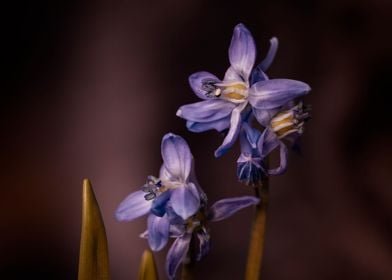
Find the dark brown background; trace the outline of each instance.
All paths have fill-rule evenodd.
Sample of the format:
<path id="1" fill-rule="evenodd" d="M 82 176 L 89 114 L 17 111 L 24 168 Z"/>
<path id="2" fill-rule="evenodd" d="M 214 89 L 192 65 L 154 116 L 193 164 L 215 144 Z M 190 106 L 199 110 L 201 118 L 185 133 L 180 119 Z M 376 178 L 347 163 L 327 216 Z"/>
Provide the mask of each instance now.
<path id="1" fill-rule="evenodd" d="M 236 148 L 221 159 L 213 159 L 213 152 L 222 139 L 214 132 L 195 134 L 186 131 L 184 121 L 175 116 L 176 109 L 183 104 L 197 101 L 187 83 L 187 76 L 198 70 L 207 70 L 221 77 L 228 66 L 227 50 L 234 25 L 241 21 L 247 25 L 256 39 L 260 58 L 266 53 L 270 36 L 279 37 L 280 47 L 276 60 L 269 72 L 270 76 L 303 80 L 312 86 L 312 94 L 305 100 L 313 105 L 313 117 L 302 140 L 302 154 L 290 153 L 290 166 L 287 174 L 272 179 L 263 280 L 306 279 L 392 279 L 392 190 L 391 105 L 387 102 L 392 74 L 391 4 L 390 0 L 314 1 L 172 1 L 45 1 L 17 2 L 3 7 L 2 44 L 6 50 L 2 52 L 4 71 L 1 94 L 0 127 L 1 131 L 0 258 L 0 279 L 76 279 L 81 215 L 81 186 L 83 177 L 91 178 L 102 209 L 107 229 L 113 279 L 136 279 L 139 258 L 147 243 L 137 237 L 145 228 L 145 219 L 126 224 L 116 223 L 113 213 L 119 202 L 144 182 L 146 175 L 157 174 L 161 163 L 160 144 L 162 135 L 169 131 L 183 135 L 188 141 L 195 156 L 199 180 L 212 201 L 228 196 L 253 193 L 235 181 Z M 199 265 L 199 279 L 242 279 L 252 210 L 246 209 L 229 220 L 211 225 L 213 250 Z M 157 254 L 162 274 L 165 251 Z"/>

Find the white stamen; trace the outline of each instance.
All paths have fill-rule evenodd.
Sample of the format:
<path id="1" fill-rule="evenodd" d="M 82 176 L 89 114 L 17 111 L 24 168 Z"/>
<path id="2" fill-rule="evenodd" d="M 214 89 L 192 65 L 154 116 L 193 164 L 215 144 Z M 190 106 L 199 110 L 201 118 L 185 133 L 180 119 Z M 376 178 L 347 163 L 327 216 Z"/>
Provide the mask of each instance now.
<path id="1" fill-rule="evenodd" d="M 284 128 L 288 127 L 293 126 L 293 122 L 292 122 L 286 121 L 288 122 L 284 122 L 276 126 L 272 125 L 272 127 L 274 131 L 278 131 Z"/>

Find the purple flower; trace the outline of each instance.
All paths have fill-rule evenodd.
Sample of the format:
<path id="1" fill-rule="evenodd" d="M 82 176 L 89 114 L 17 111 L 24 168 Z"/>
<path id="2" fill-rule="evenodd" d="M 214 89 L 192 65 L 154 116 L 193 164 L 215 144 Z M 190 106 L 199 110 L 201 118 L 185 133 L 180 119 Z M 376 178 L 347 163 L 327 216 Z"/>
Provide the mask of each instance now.
<path id="1" fill-rule="evenodd" d="M 240 134 L 240 142 L 241 152 L 240 156 L 237 161 L 237 174 L 239 181 L 249 186 L 253 186 L 260 185 L 263 179 L 267 176 L 262 155 L 262 151 L 259 147 L 259 143 L 263 143 L 263 139 L 264 135 L 258 130 L 251 127 L 248 122 L 244 122 Z"/>
<path id="2" fill-rule="evenodd" d="M 189 77 L 190 85 L 197 96 L 204 101 L 182 106 L 177 111 L 178 116 L 187 120 L 187 128 L 194 132 L 201 132 L 212 129 L 221 132 L 228 129 L 226 136 L 221 145 L 215 152 L 216 157 L 223 155 L 234 143 L 240 131 L 241 123 L 249 111 L 245 109 L 251 107 L 261 116 L 263 111 L 277 109 L 294 99 L 307 93 L 310 89 L 308 85 L 302 82 L 288 79 L 275 79 L 269 80 L 265 72 L 272 62 L 276 52 L 278 43 L 276 38 L 271 38 L 271 47 L 266 57 L 257 67 L 253 68 L 256 56 L 256 49 L 253 37 L 247 28 L 242 24 L 238 24 L 234 29 L 229 51 L 230 66 L 226 72 L 223 80 L 218 79 L 215 75 L 207 72 L 197 72 Z"/>
<path id="3" fill-rule="evenodd" d="M 222 220 L 227 218 L 244 208 L 259 203 L 259 199 L 252 196 L 239 197 L 220 200 L 214 204 L 211 208 L 207 209 L 207 201 L 203 198 L 199 211 L 187 219 L 183 219 L 171 211 L 170 202 L 168 206 L 167 214 L 161 218 L 155 218 L 158 220 L 153 227 L 149 225 L 148 230 L 142 234 L 142 237 L 154 240 L 153 243 L 162 244 L 162 240 L 167 240 L 169 236 L 175 239 L 166 257 L 166 269 L 169 279 L 174 279 L 178 268 L 180 264 L 188 262 L 190 257 L 194 260 L 198 261 L 209 252 L 210 246 L 210 237 L 208 229 L 208 222 L 213 222 Z M 189 256 L 189 249 L 193 255 Z"/>
<path id="4" fill-rule="evenodd" d="M 285 142 L 293 144 L 296 140 L 304 131 L 304 123 L 310 119 L 310 108 L 303 106 L 302 102 L 298 103 L 298 104 L 276 114 L 270 121 L 269 125 L 264 130 L 257 143 L 259 153 L 262 159 L 271 153 L 274 149 L 279 147 L 280 151 L 280 163 L 278 167 L 267 170 L 267 175 L 277 175 L 283 173 L 287 168 L 287 148 Z"/>
<path id="5" fill-rule="evenodd" d="M 310 117 L 310 108 L 302 106 L 302 101 L 296 105 L 289 107 L 272 117 L 267 127 L 265 127 L 262 133 L 257 129 L 251 127 L 248 120 L 242 124 L 242 128 L 240 133 L 241 153 L 237 161 L 237 175 L 240 182 L 250 186 L 254 186 L 262 183 L 262 179 L 270 175 L 277 175 L 283 173 L 287 168 L 287 142 L 293 144 L 296 140 L 304 131 L 304 124 Z M 278 167 L 270 169 L 265 168 L 264 159 L 276 148 L 280 148 L 280 162 Z"/>
<path id="6" fill-rule="evenodd" d="M 117 220 L 122 221 L 130 221 L 149 213 L 148 222 L 148 228 L 158 235 L 148 239 L 150 246 L 153 250 L 160 250 L 166 243 L 168 238 L 167 233 L 169 229 L 169 225 L 165 217 L 167 216 L 167 205 L 170 201 L 171 208 L 174 213 L 183 219 L 187 219 L 198 211 L 200 207 L 200 196 L 204 194 L 199 191 L 192 173 L 193 157 L 187 144 L 183 138 L 168 132 L 163 138 L 161 148 L 163 163 L 160 170 L 159 178 L 148 176 L 146 184 L 143 185 L 140 190 L 134 192 L 127 196 L 119 205 L 115 213 Z"/>

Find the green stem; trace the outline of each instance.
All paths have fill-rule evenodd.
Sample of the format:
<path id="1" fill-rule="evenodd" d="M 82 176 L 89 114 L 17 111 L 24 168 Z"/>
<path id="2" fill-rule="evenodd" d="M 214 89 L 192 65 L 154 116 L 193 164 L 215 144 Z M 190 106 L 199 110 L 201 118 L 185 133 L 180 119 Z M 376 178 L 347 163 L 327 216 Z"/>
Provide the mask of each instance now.
<path id="1" fill-rule="evenodd" d="M 261 271 L 265 239 L 266 219 L 267 210 L 268 204 L 269 182 L 267 177 L 262 182 L 262 184 L 258 185 L 255 189 L 256 194 L 254 195 L 260 199 L 260 203 L 256 206 L 256 210 L 251 231 L 251 236 L 246 269 L 245 278 L 247 280 L 259 280 Z"/>

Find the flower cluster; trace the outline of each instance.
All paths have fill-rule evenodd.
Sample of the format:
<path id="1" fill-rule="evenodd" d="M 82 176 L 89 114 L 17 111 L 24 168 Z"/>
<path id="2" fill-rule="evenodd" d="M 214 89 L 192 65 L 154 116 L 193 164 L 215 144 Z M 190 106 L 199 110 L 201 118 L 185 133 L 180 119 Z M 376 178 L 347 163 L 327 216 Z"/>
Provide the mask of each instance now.
<path id="1" fill-rule="evenodd" d="M 271 46 L 265 58 L 255 67 L 256 49 L 253 37 L 247 28 L 242 23 L 235 26 L 229 50 L 230 65 L 225 74 L 223 80 L 208 72 L 197 72 L 189 77 L 189 83 L 194 92 L 202 101 L 187 105 L 181 106 L 176 115 L 187 120 L 187 128 L 194 132 L 201 132 L 214 129 L 220 132 L 227 132 L 222 144 L 215 152 L 216 157 L 223 155 L 235 142 L 237 138 L 241 137 L 241 154 L 237 162 L 238 176 L 240 181 L 250 185 L 258 184 L 264 176 L 279 174 L 286 170 L 287 164 L 287 147 L 282 140 L 295 141 L 296 137 L 303 133 L 304 122 L 310 117 L 309 109 L 296 100 L 310 91 L 310 87 L 304 82 L 287 79 L 270 79 L 265 73 L 273 61 L 278 47 L 278 41 L 275 37 L 270 40 Z M 278 147 L 280 148 L 280 163 L 279 167 L 267 170 L 263 164 L 265 157 Z M 262 133 L 251 126 L 254 118 L 264 128 Z"/>
<path id="2" fill-rule="evenodd" d="M 237 162 L 237 173 L 239 181 L 247 185 L 261 185 L 263 179 L 270 175 L 280 174 L 287 169 L 287 143 L 294 143 L 299 135 L 303 133 L 305 121 L 310 118 L 310 108 L 297 99 L 310 92 L 310 86 L 300 81 L 285 79 L 269 79 L 266 73 L 274 59 L 278 46 L 278 41 L 275 37 L 270 40 L 271 45 L 265 58 L 255 67 L 256 47 L 252 35 L 242 23 L 235 26 L 229 50 L 230 65 L 225 74 L 223 80 L 208 72 L 197 72 L 189 77 L 189 83 L 194 92 L 203 101 L 181 106 L 176 115 L 187 120 L 187 128 L 195 133 L 214 129 L 225 134 L 223 142 L 214 153 L 216 157 L 225 154 L 239 137 L 241 152 Z M 116 211 L 116 218 L 120 221 L 129 221 L 147 214 L 147 230 L 140 236 L 147 239 L 150 247 L 154 252 L 163 249 L 171 238 L 175 239 L 167 255 L 166 268 L 169 278 L 174 279 L 180 263 L 186 263 L 189 259 L 198 261 L 209 251 L 210 243 L 208 223 L 225 219 L 242 209 L 259 203 L 259 197 L 247 196 L 223 199 L 209 207 L 206 194 L 197 182 L 194 170 L 194 161 L 189 146 L 183 138 L 169 132 L 162 139 L 161 150 L 163 162 L 158 177 L 148 176 L 146 182 L 139 190 L 132 193 L 123 200 Z M 280 154 L 280 165 L 270 169 L 265 159 L 272 151 L 279 148 Z"/>
<path id="3" fill-rule="evenodd" d="M 148 214 L 147 223 L 147 230 L 140 236 L 148 239 L 149 246 L 154 251 L 158 251 L 164 248 L 170 237 L 176 238 L 167 256 L 166 268 L 169 278 L 173 279 L 180 264 L 185 261 L 191 242 L 196 242 L 195 260 L 199 260 L 209 251 L 209 239 L 208 222 L 219 221 L 228 217 L 245 207 L 257 204 L 260 199 L 250 196 L 246 196 L 220 200 L 208 208 L 206 195 L 197 183 L 193 166 L 193 157 L 187 144 L 182 137 L 169 133 L 163 137 L 161 148 L 163 163 L 160 170 L 159 178 L 148 176 L 147 181 L 139 190 L 132 193 L 122 201 L 116 211 L 116 218 L 120 221 L 129 221 Z"/>

